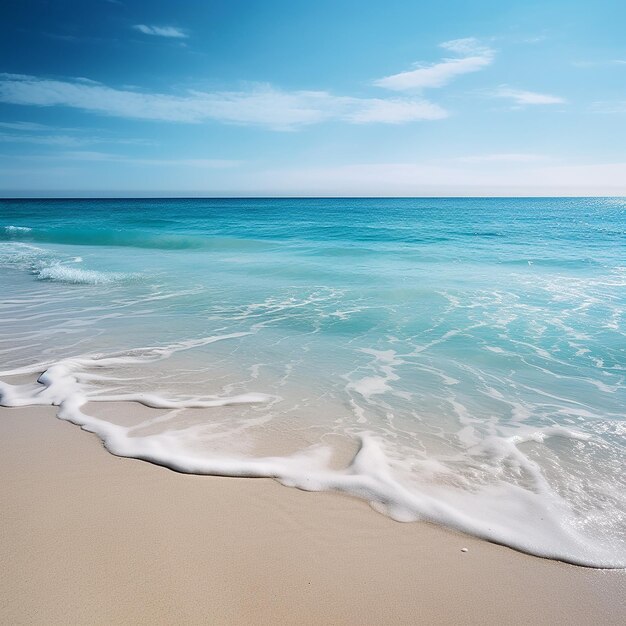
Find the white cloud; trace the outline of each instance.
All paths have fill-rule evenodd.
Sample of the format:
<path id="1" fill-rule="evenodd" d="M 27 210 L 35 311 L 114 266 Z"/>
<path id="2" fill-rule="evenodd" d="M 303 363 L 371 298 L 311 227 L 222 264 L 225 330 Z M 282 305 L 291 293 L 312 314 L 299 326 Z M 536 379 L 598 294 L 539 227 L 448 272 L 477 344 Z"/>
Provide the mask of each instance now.
<path id="1" fill-rule="evenodd" d="M 169 38 L 189 38 L 186 32 L 179 28 L 171 26 L 159 26 L 139 24 L 133 26 L 134 29 L 144 34 Z"/>
<path id="2" fill-rule="evenodd" d="M 494 51 L 490 48 L 480 44 L 476 38 L 464 38 L 441 43 L 441 47 L 459 56 L 455 58 L 444 58 L 441 62 L 428 66 L 416 64 L 414 69 L 389 76 L 374 81 L 374 85 L 396 91 L 415 90 L 441 87 L 447 84 L 457 76 L 478 71 L 490 65 L 494 58 Z"/>
<path id="3" fill-rule="evenodd" d="M 14 104 L 42 106 L 66 106 L 113 116 L 140 119 L 195 123 L 210 120 L 236 124 L 264 126 L 276 130 L 289 130 L 302 126 L 334 120 L 357 124 L 366 123 L 403 123 L 412 121 L 441 119 L 447 116 L 447 112 L 436 104 L 420 99 L 390 99 L 337 96 L 325 91 L 282 91 L 267 85 L 256 85 L 246 91 L 231 91 L 215 92 L 187 91 L 183 96 L 116 89 L 100 84 L 43 79 L 27 76 L 3 78 L 0 74 L 0 101 Z"/>
<path id="4" fill-rule="evenodd" d="M 566 100 L 557 96 L 524 90 L 508 88 L 509 87 L 501 87 L 493 92 L 492 95 L 499 98 L 512 99 L 517 105 L 538 105 L 561 104 L 565 103 Z"/>

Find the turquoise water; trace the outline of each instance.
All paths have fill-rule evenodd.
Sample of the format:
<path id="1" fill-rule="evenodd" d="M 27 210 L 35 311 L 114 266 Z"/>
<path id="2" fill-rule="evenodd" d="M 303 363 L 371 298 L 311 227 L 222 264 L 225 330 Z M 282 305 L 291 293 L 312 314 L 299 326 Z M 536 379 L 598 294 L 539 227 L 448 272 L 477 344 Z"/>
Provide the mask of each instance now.
<path id="1" fill-rule="evenodd" d="M 188 472 L 272 477 L 303 489 L 334 489 L 364 498 L 379 510 L 399 520 L 426 519 L 534 554 L 589 565 L 626 566 L 626 520 L 624 466 L 626 343 L 623 315 L 626 298 L 626 199 L 366 199 L 6 200 L 0 202 L 1 400 L 4 405 L 56 404 L 61 416 L 97 433 L 113 453 L 142 458 Z M 139 417 L 119 401 L 139 402 L 152 408 Z"/>

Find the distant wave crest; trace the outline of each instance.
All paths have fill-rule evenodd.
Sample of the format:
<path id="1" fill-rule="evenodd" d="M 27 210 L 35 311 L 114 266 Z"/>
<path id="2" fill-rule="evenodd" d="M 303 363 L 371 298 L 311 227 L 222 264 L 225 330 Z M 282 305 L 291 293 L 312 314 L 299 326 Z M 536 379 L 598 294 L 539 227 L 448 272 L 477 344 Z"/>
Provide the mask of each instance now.
<path id="1" fill-rule="evenodd" d="M 21 233 L 27 233 L 33 230 L 29 227 L 9 225 L 4 227 L 4 233 L 10 236 L 13 235 L 13 236 L 17 235 Z"/>
<path id="2" fill-rule="evenodd" d="M 262 249 L 272 245 L 271 242 L 243 238 L 189 234 L 161 233 L 145 230 L 127 230 L 107 228 L 34 228 L 9 225 L 0 230 L 0 241 L 15 241 L 72 245 L 109 246 L 163 249 L 169 250 L 212 249 L 227 251 Z"/>
<path id="3" fill-rule="evenodd" d="M 0 248 L 0 266 L 9 267 L 29 272 L 39 280 L 46 281 L 81 285 L 98 285 L 109 284 L 136 278 L 137 274 L 107 271 L 99 271 L 76 266 L 84 261 L 80 256 L 65 257 L 57 253 L 27 243 L 16 241 L 4 242 Z"/>
<path id="4" fill-rule="evenodd" d="M 120 281 L 128 277 L 128 274 L 109 272 L 102 272 L 93 270 L 83 269 L 61 264 L 47 266 L 35 271 L 38 279 L 74 284 L 107 284 Z"/>

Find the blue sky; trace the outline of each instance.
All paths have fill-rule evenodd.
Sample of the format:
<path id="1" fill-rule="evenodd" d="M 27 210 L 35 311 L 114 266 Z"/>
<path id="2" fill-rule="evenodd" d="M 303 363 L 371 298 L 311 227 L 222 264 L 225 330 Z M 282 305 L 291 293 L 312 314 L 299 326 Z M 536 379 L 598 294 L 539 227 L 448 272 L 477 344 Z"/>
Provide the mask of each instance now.
<path id="1" fill-rule="evenodd" d="M 3 0 L 0 13 L 0 193 L 5 195 L 626 195 L 626 3 L 619 1 L 542 0 L 474 1 L 262 0 L 142 0 Z"/>

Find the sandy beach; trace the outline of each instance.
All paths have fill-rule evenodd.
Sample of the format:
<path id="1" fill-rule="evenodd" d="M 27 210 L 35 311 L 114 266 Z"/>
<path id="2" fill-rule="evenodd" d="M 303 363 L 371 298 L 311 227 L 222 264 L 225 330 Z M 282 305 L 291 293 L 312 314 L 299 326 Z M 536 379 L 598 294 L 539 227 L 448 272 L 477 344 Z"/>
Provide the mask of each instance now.
<path id="1" fill-rule="evenodd" d="M 273 624 L 408 624 L 412 623 L 537 624 L 620 624 L 626 615 L 626 572 L 583 568 L 521 554 L 510 549 L 421 523 L 400 524 L 372 511 L 365 502 L 328 493 L 307 493 L 283 487 L 271 480 L 214 478 L 183 475 L 140 461 L 114 457 L 106 451 L 96 437 L 55 418 L 52 407 L 0 410 L 3 515 L 0 547 L 2 560 L 0 620 L 3 624 L 158 623 Z"/>
<path id="2" fill-rule="evenodd" d="M 626 123 L 624 22 L 626 2 L 465 2 L 231 0 L 64 2 L 0 2 L 0 358 L 0 626 L 194 625 L 437 626 L 626 626 L 626 262 Z"/>

